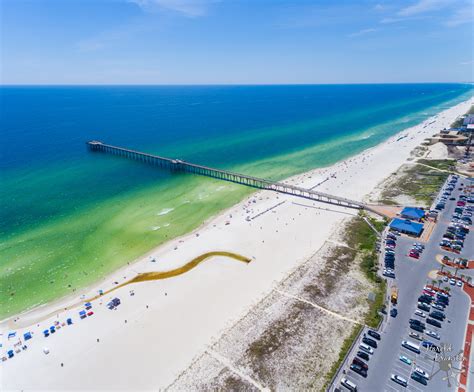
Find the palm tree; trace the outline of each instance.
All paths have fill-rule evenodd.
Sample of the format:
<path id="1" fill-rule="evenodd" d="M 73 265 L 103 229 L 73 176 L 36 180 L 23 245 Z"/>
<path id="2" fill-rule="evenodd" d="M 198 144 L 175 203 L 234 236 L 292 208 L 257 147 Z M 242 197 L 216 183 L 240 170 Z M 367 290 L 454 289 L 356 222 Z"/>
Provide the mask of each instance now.
<path id="1" fill-rule="evenodd" d="M 440 288 L 440 286 L 442 283 L 443 282 L 442 279 L 439 279 L 438 282 L 438 288 Z"/>

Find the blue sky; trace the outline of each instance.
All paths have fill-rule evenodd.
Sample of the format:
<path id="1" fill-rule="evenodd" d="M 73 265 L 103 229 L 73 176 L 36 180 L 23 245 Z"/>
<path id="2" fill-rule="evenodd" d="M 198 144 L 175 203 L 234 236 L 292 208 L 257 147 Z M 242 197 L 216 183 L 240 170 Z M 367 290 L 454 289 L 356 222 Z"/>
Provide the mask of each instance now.
<path id="1" fill-rule="evenodd" d="M 270 0 L 1 0 L 1 84 L 214 84 L 323 83 L 442 82 L 473 81 L 473 13 L 471 0 L 408 0 L 404 1 Z"/>

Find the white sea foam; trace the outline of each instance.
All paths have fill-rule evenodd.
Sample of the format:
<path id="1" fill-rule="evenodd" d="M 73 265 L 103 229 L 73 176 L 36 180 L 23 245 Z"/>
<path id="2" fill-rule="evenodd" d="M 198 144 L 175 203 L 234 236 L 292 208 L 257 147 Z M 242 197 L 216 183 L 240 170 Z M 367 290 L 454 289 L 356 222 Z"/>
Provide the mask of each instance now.
<path id="1" fill-rule="evenodd" d="M 160 216 L 165 215 L 174 210 L 174 208 L 166 208 L 162 210 L 156 215 Z"/>
<path id="2" fill-rule="evenodd" d="M 162 227 L 158 226 L 153 226 L 152 225 L 151 230 L 155 231 L 160 229 Z"/>

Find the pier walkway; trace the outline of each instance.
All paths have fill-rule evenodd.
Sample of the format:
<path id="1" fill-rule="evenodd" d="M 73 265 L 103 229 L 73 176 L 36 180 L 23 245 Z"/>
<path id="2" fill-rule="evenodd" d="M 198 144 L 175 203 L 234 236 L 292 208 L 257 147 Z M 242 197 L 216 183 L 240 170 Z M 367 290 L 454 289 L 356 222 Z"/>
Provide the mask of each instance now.
<path id="1" fill-rule="evenodd" d="M 141 161 L 174 172 L 181 172 L 195 174 L 209 177 L 244 185 L 255 188 L 275 191 L 281 193 L 320 202 L 358 210 L 367 210 L 382 216 L 386 215 L 381 211 L 380 206 L 374 205 L 370 205 L 360 202 L 300 187 L 246 175 L 230 171 L 217 169 L 187 162 L 177 159 L 172 159 L 115 146 L 110 145 L 97 141 L 90 141 L 86 144 L 92 152 L 103 152 Z"/>

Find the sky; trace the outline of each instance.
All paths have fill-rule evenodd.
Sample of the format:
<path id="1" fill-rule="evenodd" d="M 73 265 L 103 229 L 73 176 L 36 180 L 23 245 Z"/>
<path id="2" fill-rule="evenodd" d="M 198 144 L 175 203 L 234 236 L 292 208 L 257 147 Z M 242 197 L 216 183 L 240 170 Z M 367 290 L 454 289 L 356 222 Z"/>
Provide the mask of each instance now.
<path id="1" fill-rule="evenodd" d="M 470 82 L 474 80 L 473 3 L 469 0 L 311 0 L 14 0 L 0 0 L 0 84 L 266 84 L 442 82 Z"/>

